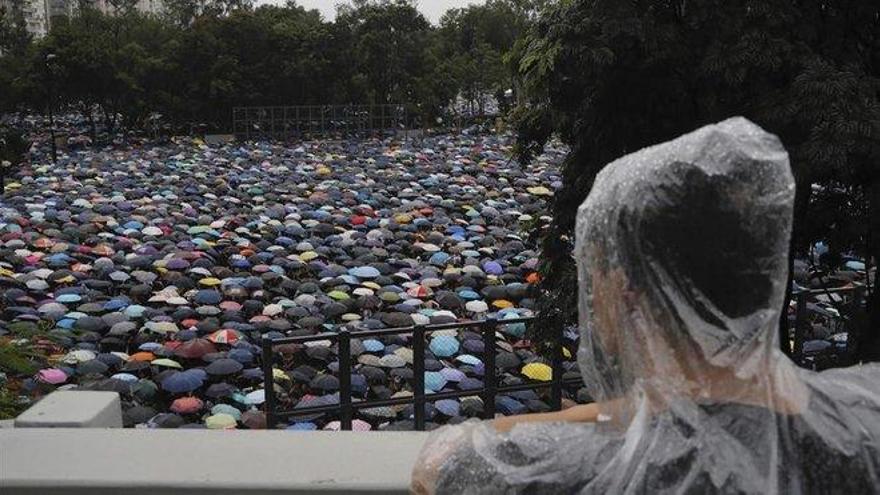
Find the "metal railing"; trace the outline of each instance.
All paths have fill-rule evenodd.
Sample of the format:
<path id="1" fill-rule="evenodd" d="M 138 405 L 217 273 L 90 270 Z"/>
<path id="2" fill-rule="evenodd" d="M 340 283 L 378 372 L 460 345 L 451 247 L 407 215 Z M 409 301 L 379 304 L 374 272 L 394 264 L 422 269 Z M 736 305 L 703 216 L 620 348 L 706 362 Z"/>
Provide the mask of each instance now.
<path id="1" fill-rule="evenodd" d="M 425 406 L 427 402 L 478 395 L 483 401 L 483 419 L 495 417 L 495 399 L 497 395 L 510 392 L 551 388 L 550 405 L 552 410 L 560 410 L 563 387 L 582 385 L 582 378 L 563 379 L 563 352 L 562 331 L 553 335 L 551 363 L 552 374 L 551 381 L 498 385 L 496 365 L 496 331 L 499 325 L 531 323 L 534 317 L 498 320 L 494 318 L 483 320 L 412 326 L 351 332 L 344 327 L 338 332 L 326 332 L 313 335 L 278 338 L 265 338 L 261 341 L 267 426 L 275 429 L 280 418 L 329 413 L 338 414 L 342 430 L 351 430 L 354 412 L 363 409 L 401 405 L 413 405 L 413 420 L 416 431 L 425 429 Z M 278 411 L 274 385 L 274 346 L 289 344 L 303 344 L 327 339 L 338 344 L 339 404 L 302 407 Z M 351 383 L 353 367 L 351 352 L 351 339 L 384 337 L 412 333 L 413 364 L 412 396 L 375 400 L 353 401 Z M 482 388 L 426 394 L 424 381 L 426 337 L 436 331 L 478 329 L 483 339 L 484 384 Z M 811 296 L 850 293 L 858 302 L 864 295 L 864 286 L 828 289 L 804 289 L 793 293 L 796 303 L 793 353 L 796 361 L 802 360 L 807 320 L 807 302 Z"/>
<path id="2" fill-rule="evenodd" d="M 404 104 L 382 104 L 380 105 L 319 105 L 234 107 L 232 116 L 233 132 L 238 139 L 285 139 L 313 135 L 321 135 L 330 133 L 355 134 L 381 130 L 399 129 L 407 125 L 407 114 Z"/>
<path id="3" fill-rule="evenodd" d="M 808 303 L 811 296 L 827 295 L 830 299 L 832 295 L 848 295 L 852 298 L 848 304 L 856 308 L 863 303 L 868 288 L 863 285 L 854 285 L 856 286 L 833 288 L 807 289 L 796 290 L 791 294 L 796 304 L 794 324 L 793 347 L 791 357 L 797 363 L 803 365 L 805 356 L 804 345 L 806 338 L 808 319 Z M 840 319 L 846 319 L 849 315 L 841 314 Z M 840 304 L 832 301 L 835 305 Z"/>
<path id="4" fill-rule="evenodd" d="M 413 419 L 415 429 L 420 431 L 425 429 L 425 406 L 427 402 L 470 396 L 481 396 L 483 403 L 483 419 L 493 418 L 495 414 L 495 396 L 509 392 L 547 388 L 551 389 L 550 407 L 554 410 L 561 409 L 562 391 L 564 385 L 574 386 L 582 383 L 580 378 L 563 380 L 563 363 L 562 332 L 554 336 L 551 362 L 552 374 L 550 381 L 545 382 L 499 385 L 497 380 L 496 359 L 496 330 L 499 325 L 526 323 L 533 321 L 532 316 L 523 318 L 499 320 L 492 318 L 486 320 L 412 326 L 351 332 L 344 328 L 337 332 L 329 332 L 308 336 L 277 338 L 263 338 L 262 343 L 262 363 L 264 376 L 265 404 L 268 428 L 276 428 L 279 418 L 327 413 L 338 413 L 342 430 L 351 430 L 353 415 L 356 410 L 399 405 L 413 405 Z M 301 344 L 321 340 L 337 341 L 339 362 L 338 376 L 339 382 L 339 404 L 304 407 L 278 411 L 273 372 L 275 346 L 286 344 Z M 371 338 L 412 333 L 413 367 L 413 396 L 376 400 L 353 402 L 351 385 L 352 361 L 350 349 L 351 338 Z M 425 356 L 426 336 L 436 331 L 478 329 L 483 339 L 484 375 L 482 388 L 425 394 Z"/>

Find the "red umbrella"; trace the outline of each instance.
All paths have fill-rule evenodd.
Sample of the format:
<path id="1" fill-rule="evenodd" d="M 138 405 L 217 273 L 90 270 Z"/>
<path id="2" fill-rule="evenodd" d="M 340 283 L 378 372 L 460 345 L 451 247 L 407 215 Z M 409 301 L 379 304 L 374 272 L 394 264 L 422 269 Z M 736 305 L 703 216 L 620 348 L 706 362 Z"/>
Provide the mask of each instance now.
<path id="1" fill-rule="evenodd" d="M 199 338 L 200 339 L 194 339 L 184 342 L 175 349 L 174 354 L 179 357 L 193 359 L 199 359 L 206 354 L 216 352 L 217 350 L 211 341 Z"/>
<path id="2" fill-rule="evenodd" d="M 170 407 L 171 411 L 181 414 L 191 414 L 199 411 L 204 407 L 204 403 L 199 399 L 195 397 L 182 397 L 173 401 Z"/>

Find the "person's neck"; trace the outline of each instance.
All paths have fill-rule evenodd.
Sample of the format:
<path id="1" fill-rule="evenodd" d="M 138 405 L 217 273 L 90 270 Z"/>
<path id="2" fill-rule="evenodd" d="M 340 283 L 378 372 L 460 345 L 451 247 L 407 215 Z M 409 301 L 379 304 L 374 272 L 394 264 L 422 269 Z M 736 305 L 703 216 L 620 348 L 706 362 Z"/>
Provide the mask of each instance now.
<path id="1" fill-rule="evenodd" d="M 807 407 L 809 399 L 809 391 L 801 379 L 797 369 L 791 361 L 780 352 L 773 351 L 756 363 L 752 363 L 751 369 L 747 372 L 742 368 L 721 368 L 707 364 L 702 366 L 689 365 L 687 375 L 680 380 L 671 380 L 667 377 L 653 377 L 645 381 L 645 392 L 652 409 L 663 410 L 668 408 L 667 402 L 676 399 L 685 399 L 697 403 L 733 403 L 767 408 L 782 414 L 798 414 Z"/>

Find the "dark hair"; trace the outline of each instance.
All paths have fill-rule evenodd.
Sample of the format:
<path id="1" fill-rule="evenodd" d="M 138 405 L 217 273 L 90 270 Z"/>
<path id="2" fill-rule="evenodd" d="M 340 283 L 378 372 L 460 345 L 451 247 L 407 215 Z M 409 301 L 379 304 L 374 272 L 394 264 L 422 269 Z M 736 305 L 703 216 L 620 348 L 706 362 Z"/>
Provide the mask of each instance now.
<path id="1" fill-rule="evenodd" d="M 731 318 L 748 315 L 767 304 L 774 291 L 774 264 L 786 262 L 779 257 L 780 245 L 788 243 L 788 209 L 774 197 L 778 192 L 778 182 L 769 178 L 779 173 L 774 164 L 763 162 L 749 163 L 725 173 L 709 173 L 705 169 L 690 163 L 676 162 L 656 170 L 645 181 L 651 187 L 650 200 L 640 202 L 635 208 L 624 207 L 618 220 L 620 231 L 626 239 L 622 262 L 633 288 L 643 284 L 675 283 L 679 285 L 676 292 L 689 298 L 688 304 L 696 310 L 704 320 L 712 321 L 717 310 Z M 658 272 L 667 275 L 661 280 L 657 280 Z M 648 290 L 649 294 L 661 291 Z"/>

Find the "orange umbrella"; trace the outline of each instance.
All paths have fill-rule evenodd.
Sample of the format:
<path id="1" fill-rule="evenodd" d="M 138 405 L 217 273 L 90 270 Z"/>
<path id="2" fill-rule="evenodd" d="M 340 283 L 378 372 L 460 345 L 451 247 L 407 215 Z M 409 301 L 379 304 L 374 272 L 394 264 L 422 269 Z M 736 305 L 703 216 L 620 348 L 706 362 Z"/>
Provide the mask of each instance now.
<path id="1" fill-rule="evenodd" d="M 152 361 L 156 358 L 154 354 L 150 352 L 143 351 L 134 354 L 130 356 L 130 361 L 143 361 L 148 362 Z"/>
<path id="2" fill-rule="evenodd" d="M 199 399 L 195 397 L 182 397 L 173 401 L 170 407 L 171 411 L 181 414 L 191 414 L 199 411 L 204 407 L 204 403 Z"/>
<path id="3" fill-rule="evenodd" d="M 526 276 L 526 281 L 531 284 L 535 284 L 539 282 L 540 282 L 541 278 L 539 274 L 537 272 L 533 272 Z"/>

